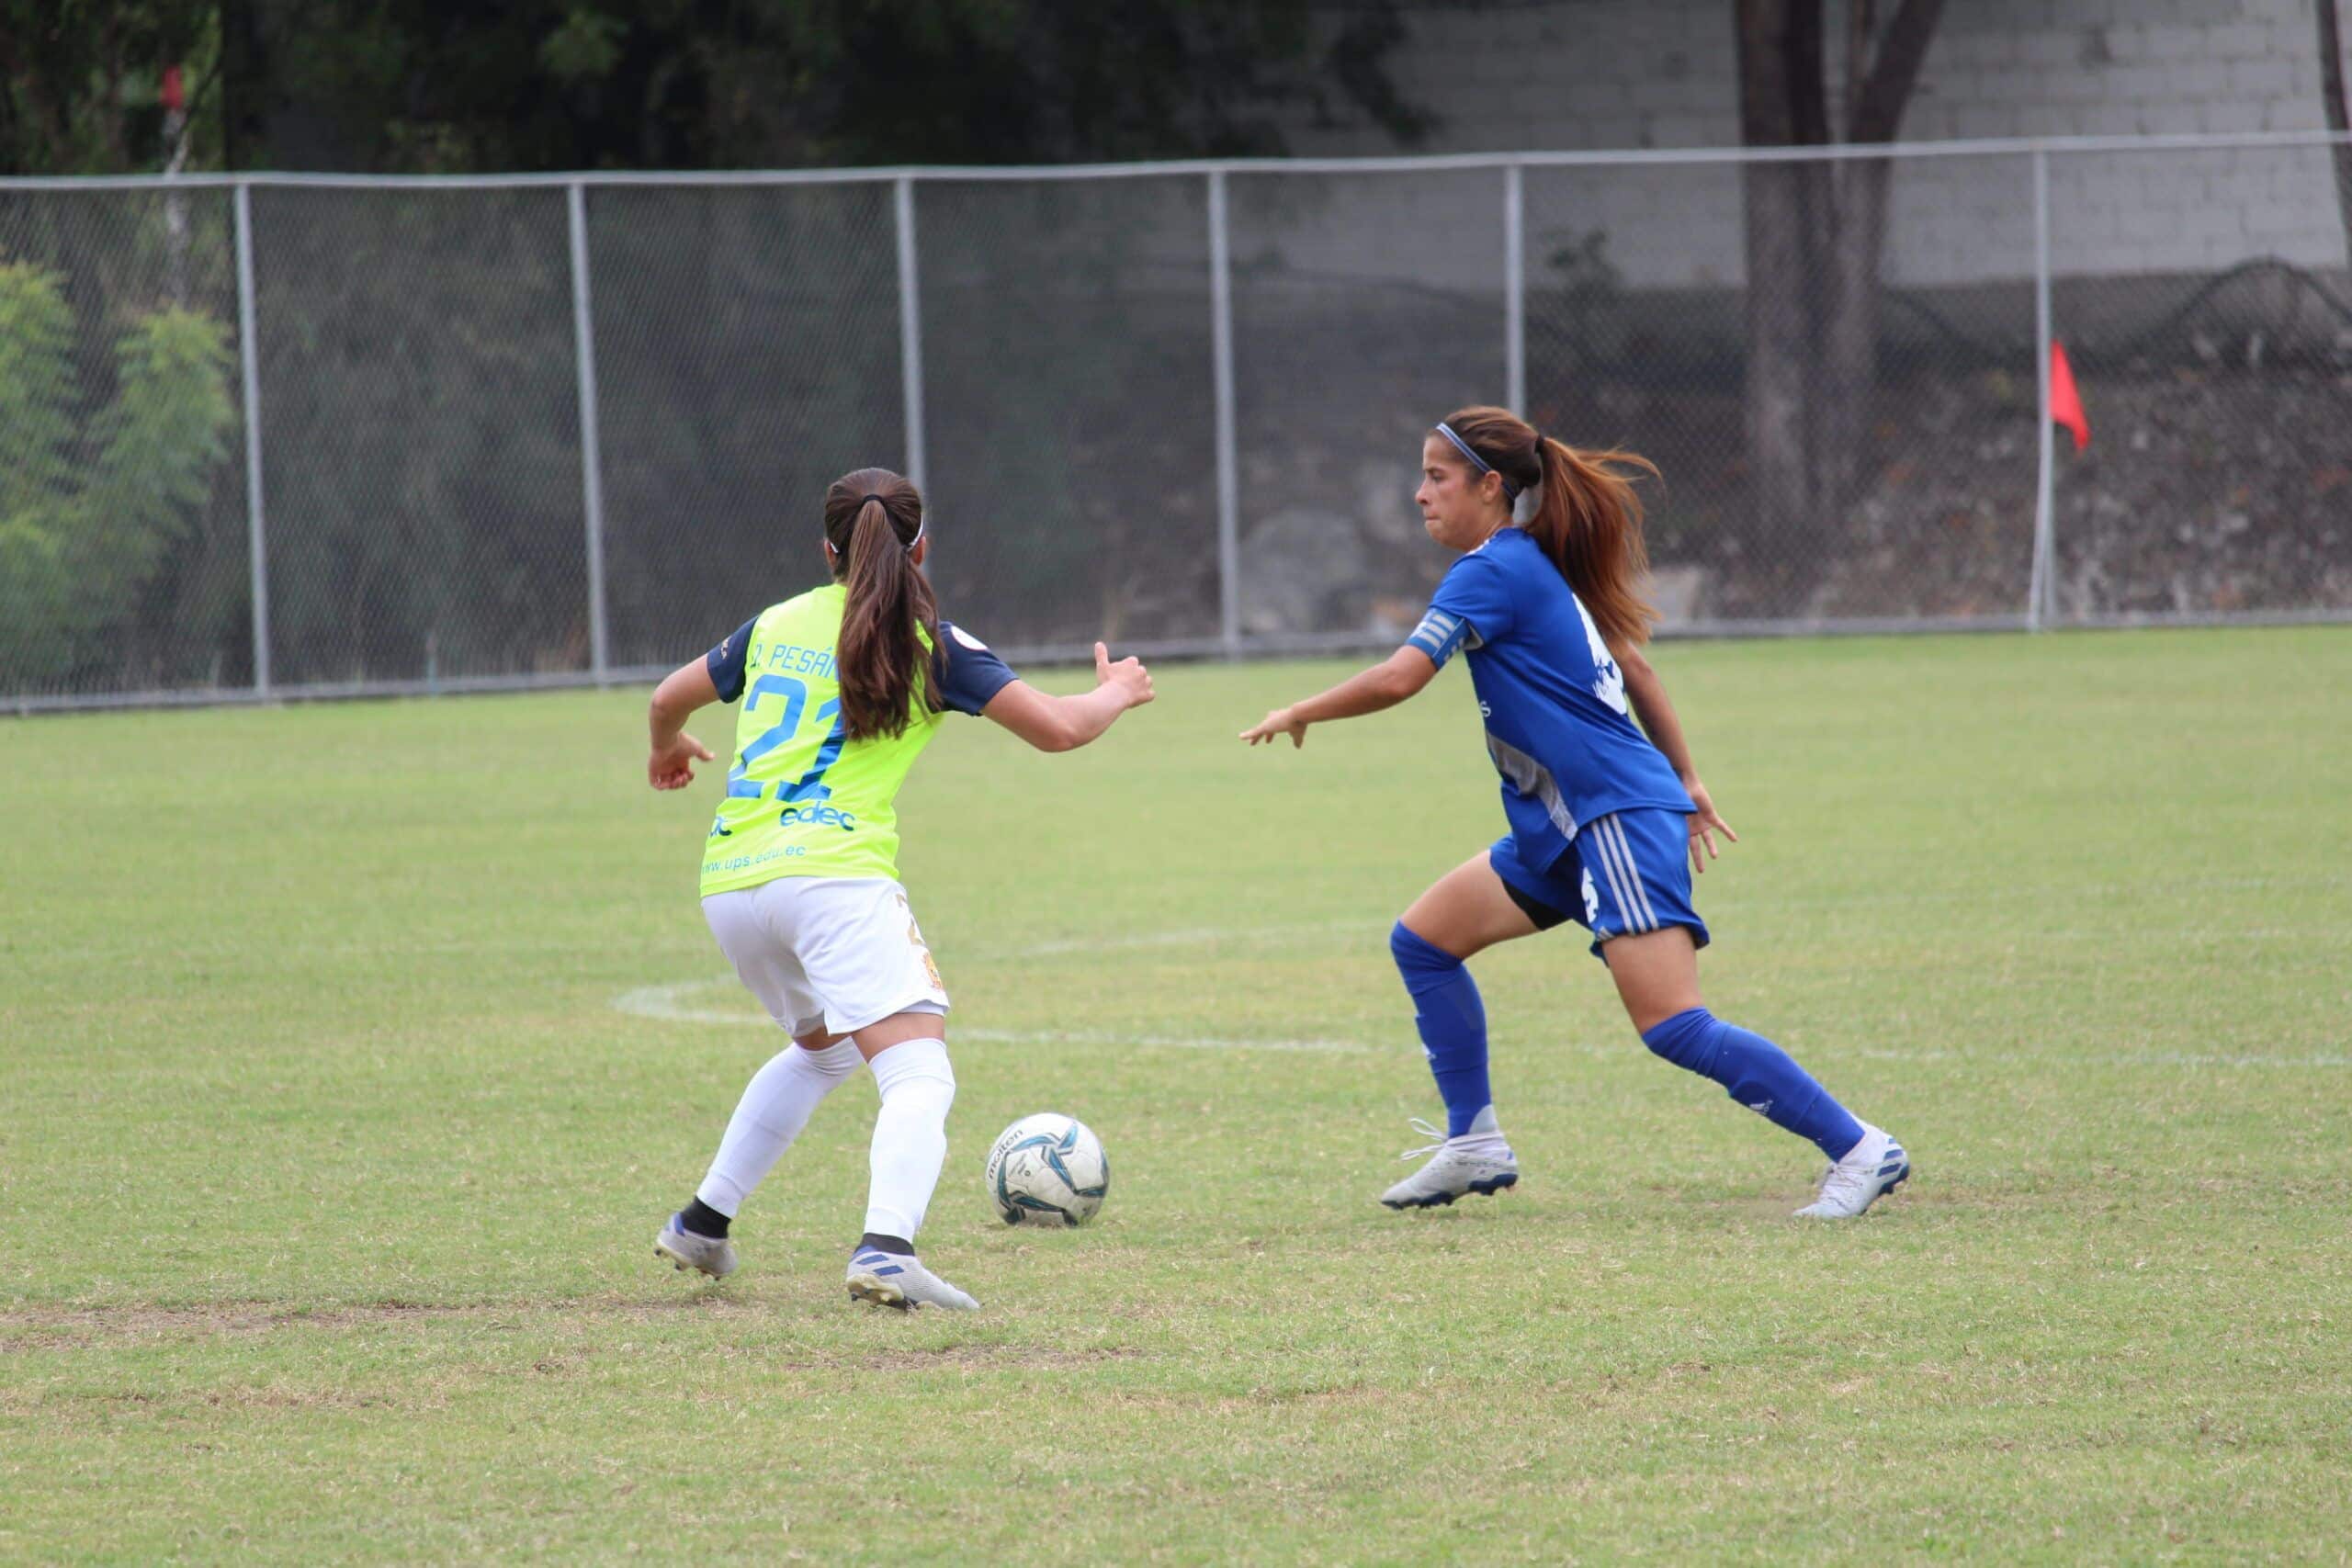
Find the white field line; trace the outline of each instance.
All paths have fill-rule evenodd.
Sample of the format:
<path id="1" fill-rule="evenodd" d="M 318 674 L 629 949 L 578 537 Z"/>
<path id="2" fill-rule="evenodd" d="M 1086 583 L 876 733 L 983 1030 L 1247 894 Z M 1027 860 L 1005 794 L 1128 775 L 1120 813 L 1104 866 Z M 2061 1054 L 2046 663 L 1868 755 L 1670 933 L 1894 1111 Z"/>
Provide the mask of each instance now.
<path id="1" fill-rule="evenodd" d="M 2250 940 L 2342 941 L 2352 937 L 2352 927 L 2338 923 L 2288 927 L 2233 927 L 2213 920 L 2205 907 L 2217 890 L 2341 889 L 2341 879 L 2278 875 L 2203 878 L 2191 886 L 2162 888 L 2130 883 L 2082 883 L 2020 893 L 2040 906 L 2194 903 L 2201 917 L 2194 927 L 2128 921 L 2017 933 L 2016 941 Z M 1182 928 L 1164 931 L 1073 936 L 1003 948 L 956 944 L 950 956 L 992 962 L 1352 933 L 1384 937 L 1394 910 L 1373 916 L 1263 925 Z M 1702 878 L 1694 890 L 1720 912 L 1712 923 L 1877 907 L 1996 906 L 2013 897 L 1998 890 L 1888 891 L 1747 899 L 1735 891 L 1713 900 L 1713 886 Z M 340 938 L 313 946 L 289 943 L 275 948 L 272 962 L 346 957 L 523 954 L 580 952 L 580 942 L 567 938 L 468 936 L 414 941 Z M 186 962 L 218 962 L 251 953 L 249 941 L 228 939 L 142 949 L 147 955 Z M 654 941 L 642 944 L 639 951 L 708 952 L 704 941 Z M 82 953 L 80 946 L 24 944 L 17 952 L 44 956 Z"/>
<path id="2" fill-rule="evenodd" d="M 618 1012 L 666 1021 L 774 1026 L 772 1021 L 743 1010 L 693 1007 L 682 999 L 691 995 L 717 989 L 722 983 L 717 980 L 699 980 L 636 987 L 621 995 L 610 1004 Z"/>
<path id="3" fill-rule="evenodd" d="M 2352 1054 L 2321 1052 L 2297 1056 L 2267 1056 L 2237 1055 L 2162 1052 L 2129 1056 L 2128 1065 L 2136 1066 L 2227 1068 L 2284 1068 L 2295 1070 L 2352 1067 Z"/>
<path id="4" fill-rule="evenodd" d="M 1372 931 L 1376 922 L 1363 919 L 1336 919 L 1329 920 L 1237 927 L 1202 927 L 1114 935 L 1086 936 L 1053 940 L 1008 950 L 973 950 L 968 956 L 989 960 L 1047 957 L 1057 955 L 1217 944 L 1231 942 L 1256 942 L 1268 938 Z"/>
<path id="5" fill-rule="evenodd" d="M 1115 1048 L 1152 1048 L 1369 1055 L 1408 1051 L 1411 1043 L 1402 1038 L 1386 1045 L 1343 1040 L 1132 1034 L 1107 1031 L 1015 1030 L 955 1027 L 955 1038 L 992 1043 L 1061 1044 Z M 2352 1054 L 2325 1051 L 2281 1055 L 2124 1049 L 2092 1059 L 2074 1058 L 2071 1066 L 2135 1069 L 2321 1070 L 2352 1068 Z M 774 1028 L 772 1021 L 750 1011 L 693 1005 L 687 998 L 733 987 L 732 976 L 636 987 L 614 1000 L 615 1010 L 663 1021 Z M 1824 1049 L 1824 1058 L 1883 1062 L 1903 1065 L 2052 1064 L 2047 1053 L 2021 1050 L 1961 1050 L 1852 1046 Z M 1604 1062 L 1638 1054 L 1633 1045 L 1564 1043 L 1553 1050 Z"/>
<path id="6" fill-rule="evenodd" d="M 1095 1031 L 1018 1031 L 955 1027 L 956 1038 L 980 1042 L 1192 1049 L 1364 1054 L 1376 1048 L 1358 1042 L 1317 1039 L 1239 1038 L 1129 1034 Z M 661 1021 L 775 1028 L 774 1021 L 752 1011 L 693 1006 L 686 998 L 735 985 L 732 976 L 638 987 L 622 995 L 612 1004 L 617 1011 Z"/>
<path id="7" fill-rule="evenodd" d="M 1197 927 L 1155 931 L 1060 938 L 1009 949 L 962 949 L 964 956 L 993 962 L 1350 933 L 1379 933 L 1385 916 L 1251 926 Z M 2122 920 L 2095 926 L 2016 932 L 2015 941 L 2202 942 L 2233 940 L 2327 942 L 2352 937 L 2352 926 L 2324 924 L 2281 927 L 2233 926 L 2202 919 L 2191 927 Z M 1732 919 L 1747 919 L 1865 908 L 1995 905 L 2006 897 L 1996 890 L 1928 892 L 1892 891 L 1744 900 L 1732 894 L 1719 905 Z M 2167 891 L 2125 883 L 2081 884 L 2033 895 L 2039 903 L 2093 902 L 2107 906 L 2125 897 L 2143 904 L 2165 900 Z M 2211 878 L 2171 895 L 2177 901 L 2207 904 L 2215 890 L 2291 888 L 2335 886 L 2307 877 Z"/>
<path id="8" fill-rule="evenodd" d="M 1357 1042 L 1316 1039 L 1233 1038 L 1119 1034 L 1104 1032 L 1037 1031 L 1034 1032 L 958 1027 L 956 1032 L 958 1038 L 993 1043 L 1044 1043 L 1193 1049 L 1353 1054 L 1370 1053 L 1379 1048 Z"/>

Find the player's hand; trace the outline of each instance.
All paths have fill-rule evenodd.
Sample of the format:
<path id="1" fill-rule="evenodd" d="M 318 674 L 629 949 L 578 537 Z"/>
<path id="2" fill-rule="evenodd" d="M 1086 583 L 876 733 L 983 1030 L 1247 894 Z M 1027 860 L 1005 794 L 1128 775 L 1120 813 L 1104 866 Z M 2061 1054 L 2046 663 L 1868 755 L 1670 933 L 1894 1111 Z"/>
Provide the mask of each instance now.
<path id="1" fill-rule="evenodd" d="M 1731 842 L 1738 842 L 1737 836 L 1719 814 L 1703 784 L 1692 776 L 1682 781 L 1695 808 L 1687 820 L 1690 838 L 1690 852 L 1695 873 L 1704 874 L 1706 861 L 1719 858 L 1713 834 L 1719 831 Z"/>
<path id="2" fill-rule="evenodd" d="M 1132 656 L 1114 662 L 1109 656 L 1106 645 L 1099 640 L 1094 646 L 1098 687 L 1114 686 L 1118 688 L 1128 708 L 1143 705 L 1154 700 L 1155 694 L 1150 674 L 1139 659 Z"/>
<path id="3" fill-rule="evenodd" d="M 687 787 L 694 780 L 692 761 L 712 761 L 715 754 L 689 734 L 681 732 L 667 748 L 650 752 L 647 769 L 648 783 L 655 790 L 674 790 Z"/>
<path id="4" fill-rule="evenodd" d="M 1251 746 L 1272 741 L 1276 737 L 1286 734 L 1293 741 L 1295 749 L 1302 747 L 1308 724 L 1295 717 L 1292 708 L 1284 707 L 1271 711 L 1258 725 L 1240 733 L 1240 738 Z"/>

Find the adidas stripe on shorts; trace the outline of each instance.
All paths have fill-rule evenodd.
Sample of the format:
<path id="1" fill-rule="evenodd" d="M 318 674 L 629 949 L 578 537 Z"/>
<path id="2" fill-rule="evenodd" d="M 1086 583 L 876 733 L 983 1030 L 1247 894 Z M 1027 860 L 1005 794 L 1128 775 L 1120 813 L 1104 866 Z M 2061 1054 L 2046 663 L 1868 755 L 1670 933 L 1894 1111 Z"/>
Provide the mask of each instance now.
<path id="1" fill-rule="evenodd" d="M 1687 814 L 1655 808 L 1636 808 L 1608 814 L 1583 824 L 1565 852 L 1548 869 L 1532 869 L 1519 857 L 1510 836 L 1498 840 L 1489 850 L 1490 863 L 1513 898 L 1542 931 L 1573 920 L 1592 932 L 1591 953 L 1601 957 L 1603 944 L 1620 935 L 1638 934 L 1677 925 L 1690 929 L 1696 947 L 1705 947 L 1712 938 L 1692 905 Z"/>

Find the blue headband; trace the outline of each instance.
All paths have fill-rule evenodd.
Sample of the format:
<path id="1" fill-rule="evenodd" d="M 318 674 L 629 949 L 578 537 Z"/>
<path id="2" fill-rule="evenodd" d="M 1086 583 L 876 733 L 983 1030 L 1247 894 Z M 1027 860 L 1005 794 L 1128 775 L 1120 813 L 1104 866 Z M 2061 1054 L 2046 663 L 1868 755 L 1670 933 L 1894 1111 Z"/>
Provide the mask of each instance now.
<path id="1" fill-rule="evenodd" d="M 1443 436 L 1482 474 L 1496 473 L 1501 481 L 1508 501 L 1515 502 L 1521 491 L 1507 476 L 1503 476 L 1477 453 L 1448 423 L 1442 422 L 1435 426 L 1436 432 Z"/>

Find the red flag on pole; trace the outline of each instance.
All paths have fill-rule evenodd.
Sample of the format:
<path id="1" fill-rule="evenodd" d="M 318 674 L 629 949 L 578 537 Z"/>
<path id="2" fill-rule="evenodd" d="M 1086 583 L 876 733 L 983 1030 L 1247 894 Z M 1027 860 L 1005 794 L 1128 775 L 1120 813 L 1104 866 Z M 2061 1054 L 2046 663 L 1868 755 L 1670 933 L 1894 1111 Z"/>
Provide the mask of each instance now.
<path id="1" fill-rule="evenodd" d="M 2051 352 L 2050 384 L 2050 406 L 2052 421 L 2070 430 L 2078 453 L 2086 447 L 2090 438 L 2089 424 L 2068 359 L 2062 344 L 2052 341 Z"/>

